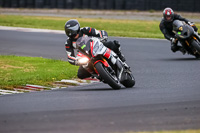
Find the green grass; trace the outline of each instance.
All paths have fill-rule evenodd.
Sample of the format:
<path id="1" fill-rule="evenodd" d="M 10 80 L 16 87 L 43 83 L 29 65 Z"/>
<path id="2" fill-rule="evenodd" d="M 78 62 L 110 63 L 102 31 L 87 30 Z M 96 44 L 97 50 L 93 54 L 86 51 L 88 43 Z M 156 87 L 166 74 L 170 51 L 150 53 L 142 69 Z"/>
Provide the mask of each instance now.
<path id="1" fill-rule="evenodd" d="M 100 19 L 80 18 L 73 18 L 76 19 L 80 22 L 82 28 L 83 27 L 91 27 L 95 28 L 99 30 L 106 30 L 110 36 L 132 37 L 155 38 L 163 38 L 163 36 L 160 31 L 159 28 L 159 23 L 158 21 L 154 21 L 124 20 L 118 20 Z M 0 15 L 0 25 L 4 26 L 25 27 L 37 28 L 46 29 L 60 30 L 64 30 L 64 24 L 65 24 L 67 20 L 71 19 L 72 18 L 51 17 L 47 17 L 27 16 L 20 16 L 4 15 Z"/>
<path id="2" fill-rule="evenodd" d="M 0 15 L 0 25 L 4 26 L 25 27 L 37 28 L 46 29 L 60 30 L 64 30 L 64 25 L 68 19 L 77 19 L 80 23 L 82 28 L 83 27 L 91 27 L 95 28 L 99 30 L 106 30 L 110 36 L 132 37 L 153 38 L 163 38 L 163 36 L 160 31 L 159 28 L 159 22 L 157 21 L 150 21 L 130 20 L 118 20 L 104 19 L 78 18 L 73 18 L 53 17 L 48 17 L 28 16 L 22 16 L 4 15 Z"/>
<path id="3" fill-rule="evenodd" d="M 177 131 L 153 131 L 139 132 L 131 132 L 133 131 L 127 132 L 122 132 L 125 133 L 200 133 L 200 130 L 181 130 Z"/>
<path id="4" fill-rule="evenodd" d="M 67 62 L 59 60 L 47 59 L 39 57 L 31 57 L 11 56 L 6 56 L 0 55 L 0 88 L 3 89 L 11 89 L 16 86 L 28 84 L 34 84 L 38 85 L 51 86 L 54 81 L 58 81 L 62 79 L 67 79 L 76 78 L 76 75 L 78 67 L 74 66 L 73 66 Z"/>
<path id="5" fill-rule="evenodd" d="M 98 18 L 100 19 L 92 18 L 70 18 L 56 17 L 36 16 L 25 16 L 5 15 L 0 15 L 0 25 L 3 26 L 25 27 L 34 28 L 48 29 L 59 30 L 64 30 L 64 25 L 68 19 L 77 19 L 80 23 L 82 28 L 83 27 L 91 27 L 95 28 L 99 30 L 106 30 L 110 36 L 132 37 L 147 38 L 164 38 L 159 28 L 159 21 L 155 21 L 135 20 L 118 20 L 104 19 Z M 196 23 L 197 27 L 200 27 L 200 23 Z"/>

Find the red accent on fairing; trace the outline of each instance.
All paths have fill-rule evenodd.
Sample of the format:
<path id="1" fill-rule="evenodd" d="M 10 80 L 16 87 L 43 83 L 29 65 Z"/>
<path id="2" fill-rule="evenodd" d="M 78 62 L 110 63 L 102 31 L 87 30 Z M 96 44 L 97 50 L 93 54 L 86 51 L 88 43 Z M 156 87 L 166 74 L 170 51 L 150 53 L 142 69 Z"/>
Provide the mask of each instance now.
<path id="1" fill-rule="evenodd" d="M 108 60 L 111 54 L 111 50 L 108 48 L 107 47 L 106 54 L 105 52 L 104 57 L 106 57 Z"/>
<path id="2" fill-rule="evenodd" d="M 93 49 L 94 41 L 90 42 L 91 53 L 94 58 L 93 52 Z"/>
<path id="3" fill-rule="evenodd" d="M 70 48 L 70 46 L 65 46 L 65 48 Z"/>
<path id="4" fill-rule="evenodd" d="M 100 32 L 99 30 L 100 36 L 102 38 L 101 30 Z"/>
<path id="5" fill-rule="evenodd" d="M 89 59 L 90 61 L 91 59 L 89 57 L 79 52 L 77 55 L 79 57 L 85 57 Z"/>
<path id="6" fill-rule="evenodd" d="M 89 33 L 91 32 L 92 28 L 90 28 Z"/>
<path id="7" fill-rule="evenodd" d="M 82 54 L 83 53 L 78 52 L 77 56 L 82 57 L 86 56 Z"/>
<path id="8" fill-rule="evenodd" d="M 106 62 L 108 61 L 97 60 L 94 64 L 94 65 L 99 62 L 102 62 L 105 67 L 108 67 L 110 65 Z"/>

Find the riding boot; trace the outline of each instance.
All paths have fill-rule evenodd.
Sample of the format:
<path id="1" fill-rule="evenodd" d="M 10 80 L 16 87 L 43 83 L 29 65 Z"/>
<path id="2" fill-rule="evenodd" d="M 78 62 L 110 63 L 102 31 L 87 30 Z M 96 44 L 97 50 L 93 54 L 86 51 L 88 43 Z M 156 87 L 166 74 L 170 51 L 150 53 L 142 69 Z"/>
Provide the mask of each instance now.
<path id="1" fill-rule="evenodd" d="M 126 60 L 124 56 L 121 52 L 120 50 L 116 53 L 123 63 L 124 62 L 126 61 Z"/>
<path id="2" fill-rule="evenodd" d="M 117 48 L 116 53 L 123 63 L 124 62 L 126 61 L 125 57 L 121 52 L 120 46 L 120 42 L 115 40 L 114 41 L 114 42 L 118 49 Z"/>
<path id="3" fill-rule="evenodd" d="M 182 47 L 179 46 L 178 50 L 184 55 L 186 54 L 186 50 Z"/>

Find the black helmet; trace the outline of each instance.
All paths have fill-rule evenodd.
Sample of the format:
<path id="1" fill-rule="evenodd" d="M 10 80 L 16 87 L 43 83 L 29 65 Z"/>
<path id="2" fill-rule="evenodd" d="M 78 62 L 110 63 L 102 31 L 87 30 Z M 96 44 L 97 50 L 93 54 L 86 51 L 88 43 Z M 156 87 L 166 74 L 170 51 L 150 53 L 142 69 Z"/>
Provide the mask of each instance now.
<path id="1" fill-rule="evenodd" d="M 78 21 L 74 19 L 72 19 L 68 21 L 65 23 L 65 32 L 68 37 L 73 38 L 79 33 L 80 29 L 80 25 Z"/>
<path id="2" fill-rule="evenodd" d="M 173 21 L 174 17 L 174 13 L 172 9 L 170 8 L 165 8 L 163 12 L 163 16 L 165 21 L 168 22 L 169 22 Z"/>

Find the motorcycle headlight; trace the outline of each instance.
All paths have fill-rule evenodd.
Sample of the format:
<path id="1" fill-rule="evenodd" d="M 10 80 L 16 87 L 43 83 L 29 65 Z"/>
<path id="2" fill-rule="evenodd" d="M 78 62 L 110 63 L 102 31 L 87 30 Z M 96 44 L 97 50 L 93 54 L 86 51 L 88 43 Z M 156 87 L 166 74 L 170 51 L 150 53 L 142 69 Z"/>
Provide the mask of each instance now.
<path id="1" fill-rule="evenodd" d="M 79 59 L 78 58 L 78 63 L 82 65 L 87 64 L 89 60 L 88 58 L 84 57 Z"/>

